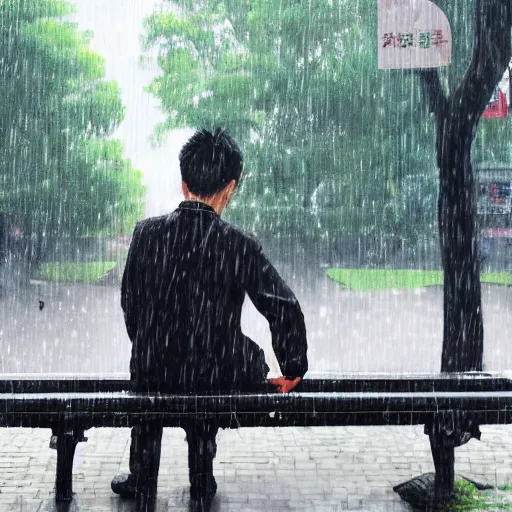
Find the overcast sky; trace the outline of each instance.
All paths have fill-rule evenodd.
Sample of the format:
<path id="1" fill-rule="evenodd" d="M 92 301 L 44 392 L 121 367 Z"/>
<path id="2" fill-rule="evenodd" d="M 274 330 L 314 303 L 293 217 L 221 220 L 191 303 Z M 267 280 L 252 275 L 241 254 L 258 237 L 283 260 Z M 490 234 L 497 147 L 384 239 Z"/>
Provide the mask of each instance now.
<path id="1" fill-rule="evenodd" d="M 106 79 L 117 81 L 121 89 L 123 102 L 126 107 L 125 120 L 113 136 L 123 141 L 126 156 L 132 161 L 132 165 L 144 172 L 145 182 L 148 189 L 146 212 L 147 216 L 158 215 L 173 210 L 181 199 L 181 193 L 177 153 L 191 132 L 181 130 L 172 133 L 164 145 L 156 148 L 149 140 L 155 124 L 162 120 L 163 116 L 158 107 L 158 102 L 154 97 L 143 90 L 159 72 L 155 60 L 141 64 L 140 59 L 142 51 L 140 41 L 143 28 L 142 22 L 161 2 L 157 0 L 74 0 L 76 7 L 76 19 L 80 29 L 93 31 L 92 48 L 106 59 Z"/>

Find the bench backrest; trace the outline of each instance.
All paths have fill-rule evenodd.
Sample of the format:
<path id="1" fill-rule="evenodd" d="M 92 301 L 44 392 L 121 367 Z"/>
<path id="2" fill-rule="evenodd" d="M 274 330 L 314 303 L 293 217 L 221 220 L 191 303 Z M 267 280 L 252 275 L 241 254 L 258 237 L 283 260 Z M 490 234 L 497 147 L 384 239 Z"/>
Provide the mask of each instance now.
<path id="1" fill-rule="evenodd" d="M 293 390 L 299 393 L 416 393 L 441 392 L 512 391 L 512 378 L 503 374 L 493 373 L 427 374 L 339 374 L 311 373 Z M 0 393 L 85 393 L 130 391 L 134 388 L 127 374 L 0 374 Z M 250 389 L 254 393 L 275 393 L 275 387 L 265 383 Z M 230 395 L 232 390 L 226 390 L 225 394 Z"/>

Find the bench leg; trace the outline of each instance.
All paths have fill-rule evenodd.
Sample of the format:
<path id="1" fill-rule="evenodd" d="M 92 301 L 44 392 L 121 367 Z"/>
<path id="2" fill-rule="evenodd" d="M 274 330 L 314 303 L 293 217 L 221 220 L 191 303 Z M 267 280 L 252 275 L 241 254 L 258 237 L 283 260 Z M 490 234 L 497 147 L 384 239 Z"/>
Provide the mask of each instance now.
<path id="1" fill-rule="evenodd" d="M 72 482 L 73 476 L 73 460 L 76 446 L 79 440 L 73 433 L 59 433 L 57 440 L 57 460 L 56 483 L 56 501 L 71 501 L 73 496 Z"/>
<path id="2" fill-rule="evenodd" d="M 162 426 L 154 423 L 149 423 L 140 425 L 139 444 L 139 453 L 141 457 L 141 465 L 140 472 L 138 476 L 137 509 L 138 512 L 154 512 L 156 509 L 156 501 L 161 449 L 161 442 L 163 430 Z"/>
<path id="3" fill-rule="evenodd" d="M 454 495 L 454 446 L 447 445 L 444 438 L 443 433 L 436 434 L 430 433 L 429 437 L 435 470 L 434 501 L 445 501 L 451 499 Z"/>

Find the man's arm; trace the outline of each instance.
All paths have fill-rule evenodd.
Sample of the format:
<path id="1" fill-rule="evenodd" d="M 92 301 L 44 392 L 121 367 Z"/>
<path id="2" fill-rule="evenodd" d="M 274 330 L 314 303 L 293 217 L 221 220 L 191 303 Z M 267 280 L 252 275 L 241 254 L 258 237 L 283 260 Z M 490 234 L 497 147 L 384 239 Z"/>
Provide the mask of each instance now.
<path id="1" fill-rule="evenodd" d="M 248 263 L 246 270 L 246 291 L 257 309 L 268 320 L 272 337 L 272 345 L 283 375 L 292 380 L 298 377 L 302 378 L 308 369 L 306 328 L 303 315 L 298 301 L 293 293 L 261 250 L 261 246 L 251 240 L 251 244 L 247 251 Z"/>
<path id="2" fill-rule="evenodd" d="M 137 270 L 137 261 L 139 256 L 139 252 L 142 230 L 142 223 L 137 223 L 134 230 L 130 246 L 122 279 L 121 292 L 121 306 L 123 310 L 126 328 L 129 337 L 132 342 L 135 337 L 137 329 L 137 324 L 138 306 L 140 289 L 139 278 Z"/>

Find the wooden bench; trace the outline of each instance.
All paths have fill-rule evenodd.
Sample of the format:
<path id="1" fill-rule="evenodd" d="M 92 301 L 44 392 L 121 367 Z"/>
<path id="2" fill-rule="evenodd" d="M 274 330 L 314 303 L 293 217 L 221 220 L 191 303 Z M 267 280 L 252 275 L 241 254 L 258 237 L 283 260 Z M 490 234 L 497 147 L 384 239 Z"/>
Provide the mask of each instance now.
<path id="1" fill-rule="evenodd" d="M 224 427 L 248 427 L 414 425 L 445 421 L 448 416 L 469 414 L 480 424 L 507 424 L 512 422 L 512 379 L 503 374 L 480 373 L 462 374 L 420 374 L 406 375 L 346 374 L 331 375 L 310 373 L 289 395 L 276 394 L 273 386 L 264 384 L 250 392 L 202 395 L 134 393 L 126 375 L 4 374 L 0 376 L 0 427 L 50 428 L 57 441 L 56 501 L 72 500 L 72 473 L 74 452 L 78 442 L 85 440 L 84 431 L 94 427 L 129 427 L 146 422 L 157 422 L 166 427 L 179 427 L 184 420 L 214 418 Z M 441 495 L 453 492 L 454 450 L 430 435 L 436 477 L 436 491 Z M 150 510 L 147 485 L 143 481 L 137 510 Z"/>

